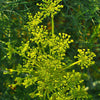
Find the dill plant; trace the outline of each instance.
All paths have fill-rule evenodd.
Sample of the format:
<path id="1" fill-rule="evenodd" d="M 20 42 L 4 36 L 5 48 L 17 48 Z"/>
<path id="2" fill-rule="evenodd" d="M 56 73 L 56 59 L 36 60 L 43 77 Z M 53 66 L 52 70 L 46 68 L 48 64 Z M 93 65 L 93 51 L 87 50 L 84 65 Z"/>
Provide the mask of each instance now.
<path id="1" fill-rule="evenodd" d="M 5 71 L 4 74 L 13 74 L 17 73 L 17 75 L 14 80 L 15 80 L 15 84 L 10 84 L 9 87 L 12 86 L 12 88 L 14 88 L 22 85 L 26 87 L 24 88 L 27 88 L 31 86 L 36 86 L 36 88 L 29 94 L 33 99 L 46 100 L 76 100 L 84 99 L 88 98 L 88 94 L 86 90 L 85 91 L 85 86 L 82 85 L 83 81 L 81 77 L 81 73 L 74 70 L 70 71 L 66 70 L 77 64 L 81 66 L 82 70 L 85 66 L 87 68 L 92 64 L 94 64 L 93 57 L 97 56 L 92 52 L 89 50 L 86 51 L 85 49 L 81 50 L 82 49 L 78 49 L 79 54 L 74 57 L 78 59 L 79 60 L 69 65 L 66 60 L 65 62 L 64 60 L 66 55 L 65 56 L 66 49 L 70 49 L 69 44 L 73 42 L 70 35 L 63 33 L 58 33 L 58 35 L 54 35 L 54 15 L 58 13 L 63 6 L 58 4 L 63 0 L 42 0 L 43 3 L 36 5 L 40 6 L 40 11 L 37 12 L 34 17 L 29 13 L 28 12 L 28 16 L 29 20 L 25 26 L 25 28 L 27 28 L 30 37 L 28 41 L 23 41 L 21 42 L 21 46 L 13 48 L 12 52 L 20 55 L 23 59 L 23 64 L 18 64 L 15 69 L 6 69 L 6 73 Z M 41 25 L 43 19 L 47 17 L 47 16 L 51 16 L 52 24 L 52 32 L 48 32 L 48 31 L 45 26 Z M 8 47 L 8 58 L 10 59 L 12 54 L 10 50 L 11 50 L 11 45 L 7 43 Z"/>

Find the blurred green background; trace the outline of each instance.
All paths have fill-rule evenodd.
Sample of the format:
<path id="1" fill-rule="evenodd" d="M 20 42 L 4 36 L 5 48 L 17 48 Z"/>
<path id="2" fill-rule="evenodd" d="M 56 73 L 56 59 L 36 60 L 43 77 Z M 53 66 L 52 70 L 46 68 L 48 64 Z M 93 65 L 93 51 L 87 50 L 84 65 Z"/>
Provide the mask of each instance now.
<path id="1" fill-rule="evenodd" d="M 84 78 L 86 87 L 89 87 L 88 93 L 93 96 L 93 100 L 99 100 L 100 98 L 100 1 L 98 0 L 62 0 L 61 4 L 65 6 L 64 7 L 55 17 L 55 34 L 60 32 L 64 32 L 65 33 L 70 34 L 74 42 L 70 47 L 70 49 L 66 51 L 66 55 L 68 55 L 72 61 L 75 61 L 73 57 L 77 54 L 77 49 L 80 48 L 90 49 L 97 55 L 95 59 L 94 59 L 96 63 L 88 69 L 81 70 L 76 65 L 75 70 L 81 71 L 79 72 L 83 73 L 87 73 L 88 77 Z M 13 77 L 17 76 L 3 75 L 3 73 L 5 68 L 15 68 L 17 64 L 18 65 L 19 61 L 20 63 L 22 62 L 22 58 L 18 55 L 16 54 L 12 54 L 12 50 L 9 46 L 10 52 L 7 52 L 5 43 L 7 42 L 10 43 L 13 48 L 16 46 L 20 46 L 20 41 L 25 41 L 29 39 L 29 35 L 27 31 L 23 26 L 25 25 L 28 20 L 27 13 L 32 13 L 33 17 L 38 10 L 39 7 L 35 4 L 43 1 L 41 0 L 0 0 L 0 100 L 31 100 L 31 98 L 27 95 L 32 91 L 31 89 L 32 87 L 26 89 L 25 90 L 23 86 L 21 86 L 16 89 L 17 88 L 8 87 L 8 83 L 9 84 L 13 82 Z M 47 30 L 51 31 L 51 21 L 50 17 L 47 17 L 43 22 L 42 24 L 47 26 Z M 11 57 L 8 56 L 8 53 L 9 53 L 13 56 Z"/>

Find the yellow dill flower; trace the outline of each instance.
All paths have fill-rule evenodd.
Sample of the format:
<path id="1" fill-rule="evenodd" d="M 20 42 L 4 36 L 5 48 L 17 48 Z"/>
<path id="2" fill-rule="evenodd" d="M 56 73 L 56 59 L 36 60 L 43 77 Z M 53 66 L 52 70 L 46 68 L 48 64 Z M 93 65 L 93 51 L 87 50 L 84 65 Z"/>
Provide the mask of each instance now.
<path id="1" fill-rule="evenodd" d="M 84 48 L 82 51 L 82 49 L 78 49 L 79 54 L 76 56 L 74 56 L 74 58 L 78 58 L 79 61 L 81 61 L 77 64 L 80 65 L 83 70 L 84 65 L 87 69 L 88 67 L 89 66 L 95 63 L 95 61 L 93 61 L 93 58 L 96 57 L 95 53 L 91 52 L 90 53 L 90 49 L 87 49 L 87 52 Z"/>
<path id="2" fill-rule="evenodd" d="M 62 7 L 63 9 L 63 5 L 57 5 L 63 0 L 53 0 L 55 1 L 51 0 L 41 0 L 45 3 L 38 4 L 40 3 L 37 3 L 38 6 L 40 6 L 40 10 L 42 10 L 45 14 L 45 16 L 43 17 L 50 16 L 50 14 L 53 15 L 57 14 L 58 10 L 59 12 Z"/>

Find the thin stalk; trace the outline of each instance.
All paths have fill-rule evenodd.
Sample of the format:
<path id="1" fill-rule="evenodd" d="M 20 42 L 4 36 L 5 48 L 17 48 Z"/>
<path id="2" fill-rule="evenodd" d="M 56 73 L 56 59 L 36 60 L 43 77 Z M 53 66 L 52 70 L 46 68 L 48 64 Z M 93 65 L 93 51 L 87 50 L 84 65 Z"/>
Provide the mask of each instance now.
<path id="1" fill-rule="evenodd" d="M 51 17 L 52 21 L 52 34 L 54 34 L 54 15 L 52 13 Z"/>
<path id="2" fill-rule="evenodd" d="M 81 62 L 81 60 L 77 61 L 71 64 L 67 67 L 60 71 L 63 71 L 69 68 L 70 68 L 75 65 Z"/>
<path id="3" fill-rule="evenodd" d="M 44 100 L 46 100 L 46 92 L 45 90 L 44 96 Z"/>

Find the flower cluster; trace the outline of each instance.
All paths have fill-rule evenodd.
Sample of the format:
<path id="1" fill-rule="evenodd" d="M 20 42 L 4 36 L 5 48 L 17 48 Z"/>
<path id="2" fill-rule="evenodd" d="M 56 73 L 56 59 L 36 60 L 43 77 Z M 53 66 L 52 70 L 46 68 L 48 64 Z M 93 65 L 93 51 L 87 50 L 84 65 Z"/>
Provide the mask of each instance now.
<path id="1" fill-rule="evenodd" d="M 12 69 L 6 70 L 4 74 L 8 73 L 11 74 L 16 73 L 15 83 L 11 85 L 14 89 L 17 85 L 21 85 L 25 86 L 25 88 L 32 86 L 37 87 L 29 94 L 33 99 L 37 97 L 42 100 L 44 99 L 53 100 L 76 100 L 87 98 L 87 93 L 84 88 L 86 88 L 80 85 L 83 81 L 81 78 L 81 73 L 77 72 L 74 71 L 76 70 L 71 71 L 65 70 L 69 68 L 70 68 L 76 64 L 79 64 L 83 69 L 83 66 L 86 66 L 86 68 L 92 64 L 94 64 L 93 57 L 97 56 L 96 55 L 88 49 L 87 51 L 79 49 L 78 50 L 79 54 L 74 57 L 79 59 L 75 62 L 71 64 L 67 63 L 66 64 L 65 57 L 66 49 L 70 48 L 69 44 L 73 42 L 70 35 L 64 33 L 54 34 L 54 32 L 50 33 L 46 30 L 46 26 L 41 25 L 37 25 L 42 22 L 45 17 L 51 15 L 53 21 L 53 19 L 52 15 L 54 15 L 59 11 L 61 11 L 58 9 L 64 7 L 61 5 L 57 5 L 63 0 L 41 0 L 45 3 L 43 4 L 37 4 L 41 7 L 39 8 L 43 11 L 37 13 L 33 18 L 31 14 L 28 14 L 29 20 L 30 21 L 26 23 L 29 24 L 25 26 L 28 30 L 28 34 L 30 34 L 30 36 L 29 40 L 25 42 L 26 41 L 21 42 L 21 46 L 14 48 L 17 50 L 13 50 L 14 52 L 15 53 L 20 54 L 18 55 L 22 57 L 22 63 L 21 63 L 17 65 L 15 70 Z M 10 44 L 9 43 L 8 46 L 9 52 L 12 48 Z M 9 59 L 11 54 L 12 53 L 9 53 Z"/>
<path id="2" fill-rule="evenodd" d="M 43 15 L 43 12 L 39 12 L 39 11 L 35 14 L 34 18 L 31 14 L 32 13 L 27 13 L 29 20 L 30 21 L 26 23 L 30 26 L 28 30 L 29 31 L 31 31 L 31 27 L 33 30 L 33 27 L 37 26 L 40 22 L 41 23 L 44 18 L 43 17 L 44 13 Z M 27 28 L 27 25 L 26 26 Z"/>
<path id="3" fill-rule="evenodd" d="M 58 10 L 59 12 L 62 7 L 63 9 L 63 5 L 58 5 L 58 3 L 59 3 L 63 0 L 41 0 L 45 3 L 44 4 L 40 3 L 42 4 L 37 3 L 38 6 L 40 6 L 40 9 L 45 13 L 45 17 L 48 16 L 50 16 L 51 13 L 51 16 L 57 14 Z M 54 2 L 53 3 L 53 1 L 54 1 Z"/>
<path id="4" fill-rule="evenodd" d="M 83 70 L 84 66 L 87 68 L 88 68 L 88 66 L 92 65 L 96 62 L 94 61 L 92 61 L 94 57 L 96 57 L 95 53 L 91 52 L 90 53 L 90 49 L 87 49 L 87 52 L 85 49 L 81 50 L 83 49 L 78 49 L 79 54 L 76 56 L 74 56 L 74 58 L 78 58 L 78 61 L 81 61 L 77 64 L 80 65 Z"/>
<path id="5" fill-rule="evenodd" d="M 36 26 L 43 21 L 44 17 L 45 19 L 46 17 L 51 15 L 52 16 L 56 14 L 57 14 L 58 10 L 59 12 L 62 7 L 63 9 L 63 5 L 57 5 L 63 0 L 54 0 L 54 3 L 53 0 L 41 0 L 44 2 L 40 4 L 38 2 L 37 5 L 40 6 L 40 10 L 43 10 L 41 12 L 39 11 L 36 13 L 34 17 L 32 17 L 31 13 L 27 13 L 29 20 L 30 21 L 26 23 L 30 26 L 31 26 L 29 29 L 30 32 L 32 26 L 32 29 L 35 25 Z"/>

